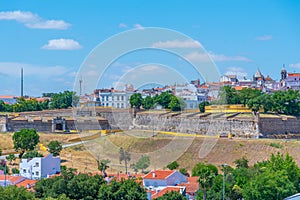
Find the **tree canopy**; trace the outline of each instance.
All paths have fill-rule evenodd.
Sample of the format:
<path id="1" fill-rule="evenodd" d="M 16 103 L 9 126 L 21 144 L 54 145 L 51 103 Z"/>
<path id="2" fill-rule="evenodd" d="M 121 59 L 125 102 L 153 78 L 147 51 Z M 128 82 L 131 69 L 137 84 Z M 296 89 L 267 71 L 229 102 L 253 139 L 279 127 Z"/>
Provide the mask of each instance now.
<path id="1" fill-rule="evenodd" d="M 50 142 L 47 147 L 48 147 L 48 151 L 52 154 L 54 155 L 52 156 L 56 156 L 60 155 L 60 153 L 62 149 L 62 145 L 59 141 L 55 140 L 54 141 L 50 141 Z"/>
<path id="2" fill-rule="evenodd" d="M 15 150 L 20 152 L 20 156 L 19 157 L 21 158 L 25 152 L 25 151 L 30 150 L 34 150 L 39 141 L 39 136 L 34 129 L 22 129 L 19 131 L 15 132 L 13 136 L 12 137 L 14 145 Z"/>

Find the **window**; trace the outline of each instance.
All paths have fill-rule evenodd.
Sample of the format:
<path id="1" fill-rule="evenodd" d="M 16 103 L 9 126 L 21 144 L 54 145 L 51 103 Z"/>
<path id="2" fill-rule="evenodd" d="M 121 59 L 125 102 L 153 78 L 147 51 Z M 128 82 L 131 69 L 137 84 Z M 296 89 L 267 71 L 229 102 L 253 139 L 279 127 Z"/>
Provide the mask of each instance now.
<path id="1" fill-rule="evenodd" d="M 35 167 L 39 167 L 39 162 L 36 162 L 35 165 Z"/>
<path id="2" fill-rule="evenodd" d="M 26 169 L 23 169 L 23 173 L 26 173 Z"/>
<path id="3" fill-rule="evenodd" d="M 35 174 L 37 176 L 39 176 L 39 171 L 36 171 Z"/>

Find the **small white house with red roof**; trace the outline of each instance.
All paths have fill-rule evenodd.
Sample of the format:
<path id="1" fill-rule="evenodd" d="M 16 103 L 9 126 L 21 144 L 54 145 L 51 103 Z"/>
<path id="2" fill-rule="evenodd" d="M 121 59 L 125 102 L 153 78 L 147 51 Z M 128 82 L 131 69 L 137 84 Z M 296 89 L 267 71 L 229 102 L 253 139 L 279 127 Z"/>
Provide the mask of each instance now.
<path id="1" fill-rule="evenodd" d="M 29 179 L 37 179 L 46 178 L 49 176 L 60 172 L 60 157 L 55 157 L 51 154 L 49 154 L 43 157 L 37 157 L 30 159 L 21 159 L 20 164 L 20 175 Z"/>
<path id="2" fill-rule="evenodd" d="M 153 170 L 143 177 L 143 184 L 145 188 L 149 189 L 153 189 L 165 187 L 170 186 L 175 186 L 178 184 L 182 183 L 187 182 L 187 176 L 184 175 L 179 172 L 180 171 L 174 170 Z"/>

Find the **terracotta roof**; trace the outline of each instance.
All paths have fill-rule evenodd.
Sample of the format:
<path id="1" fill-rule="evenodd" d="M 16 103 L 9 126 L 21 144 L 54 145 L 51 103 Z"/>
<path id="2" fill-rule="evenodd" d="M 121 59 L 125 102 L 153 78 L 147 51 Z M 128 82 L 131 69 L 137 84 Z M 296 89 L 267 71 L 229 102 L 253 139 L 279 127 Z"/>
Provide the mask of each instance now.
<path id="1" fill-rule="evenodd" d="M 165 188 L 152 196 L 152 199 L 155 199 L 162 196 L 167 193 L 172 192 L 172 191 L 180 193 L 180 188 L 182 187 L 176 186 L 169 186 Z"/>
<path id="2" fill-rule="evenodd" d="M 37 181 L 38 183 L 38 180 L 23 180 L 25 181 L 21 181 L 21 182 L 16 184 L 17 187 L 23 187 L 27 188 L 28 183 L 29 184 L 31 188 L 32 187 L 34 186 Z"/>
<path id="3" fill-rule="evenodd" d="M 186 188 L 186 193 L 193 194 L 195 194 L 199 189 L 199 183 L 198 181 L 199 177 L 188 177 L 187 180 L 189 182 L 185 183 L 178 184 L 178 186 L 185 186 Z"/>
<path id="4" fill-rule="evenodd" d="M 175 172 L 175 170 L 153 170 L 143 177 L 143 179 L 158 179 L 163 180 L 167 178 L 169 176 Z M 155 176 L 152 174 L 155 173 Z"/>
<path id="5" fill-rule="evenodd" d="M 11 182 L 13 184 L 17 181 L 21 179 L 23 179 L 23 177 L 21 176 L 16 176 L 6 175 L 6 180 Z M 3 181 L 5 180 L 5 176 L 4 175 L 0 175 L 0 180 Z"/>
<path id="6" fill-rule="evenodd" d="M 244 88 L 241 86 L 235 86 L 235 90 L 238 91 L 242 90 Z"/>
<path id="7" fill-rule="evenodd" d="M 288 77 L 300 77 L 300 73 L 288 73 Z"/>
<path id="8" fill-rule="evenodd" d="M 14 96 L 6 95 L 2 95 L 1 94 L 0 99 L 13 99 L 17 97 Z"/>

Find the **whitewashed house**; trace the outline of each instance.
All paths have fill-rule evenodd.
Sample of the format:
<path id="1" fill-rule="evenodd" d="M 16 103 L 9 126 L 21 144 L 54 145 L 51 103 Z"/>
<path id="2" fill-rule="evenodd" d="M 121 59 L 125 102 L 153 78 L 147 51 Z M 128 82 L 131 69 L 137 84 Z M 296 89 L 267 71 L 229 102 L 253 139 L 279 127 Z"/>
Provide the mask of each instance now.
<path id="1" fill-rule="evenodd" d="M 153 170 L 143 177 L 143 184 L 145 188 L 150 189 L 160 189 L 160 190 L 168 186 L 175 186 L 178 184 L 187 182 L 187 176 L 184 175 L 179 172 L 180 171 L 174 170 Z"/>
<path id="2" fill-rule="evenodd" d="M 20 166 L 20 175 L 29 179 L 36 179 L 47 178 L 47 176 L 55 174 L 60 172 L 60 157 L 53 157 L 53 154 L 49 154 L 43 157 L 37 157 L 30 159 L 21 159 Z"/>

